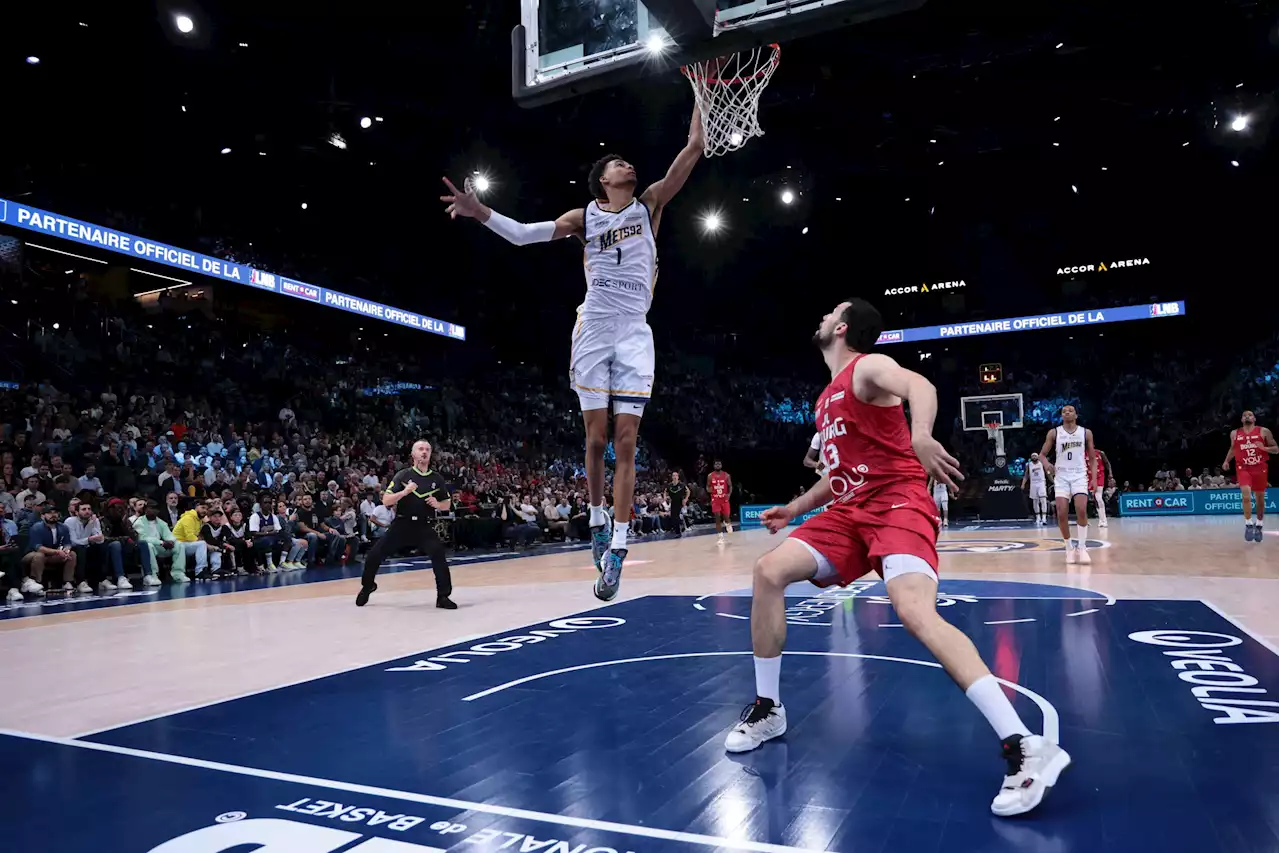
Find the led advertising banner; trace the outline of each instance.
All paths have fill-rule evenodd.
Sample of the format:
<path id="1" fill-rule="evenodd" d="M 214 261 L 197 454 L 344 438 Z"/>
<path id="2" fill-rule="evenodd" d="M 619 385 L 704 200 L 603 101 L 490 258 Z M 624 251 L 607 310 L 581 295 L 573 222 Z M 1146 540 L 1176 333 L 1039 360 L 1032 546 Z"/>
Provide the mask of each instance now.
<path id="1" fill-rule="evenodd" d="M 274 292 L 313 303 L 343 310 L 370 319 L 383 321 L 459 340 L 466 340 L 465 327 L 316 285 L 312 285 L 229 261 L 187 250 L 62 216 L 5 199 L 0 199 L 0 223 L 138 259 L 149 261 L 192 274 L 204 275 L 221 281 Z"/>
<path id="2" fill-rule="evenodd" d="M 1056 313 L 895 330 L 882 332 L 878 339 L 877 344 L 907 343 L 1059 328 L 1083 327 L 1109 323 L 1182 316 L 1186 313 L 1185 302 L 1178 301 L 1085 311 Z"/>

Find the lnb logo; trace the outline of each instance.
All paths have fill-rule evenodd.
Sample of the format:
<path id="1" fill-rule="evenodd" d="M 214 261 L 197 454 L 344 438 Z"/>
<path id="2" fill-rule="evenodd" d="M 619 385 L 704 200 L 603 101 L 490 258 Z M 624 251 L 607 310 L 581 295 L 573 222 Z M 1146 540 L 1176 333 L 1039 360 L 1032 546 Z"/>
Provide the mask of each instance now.
<path id="1" fill-rule="evenodd" d="M 276 290 L 276 275 L 255 269 L 250 269 L 250 283 L 254 285 L 267 289 Z"/>

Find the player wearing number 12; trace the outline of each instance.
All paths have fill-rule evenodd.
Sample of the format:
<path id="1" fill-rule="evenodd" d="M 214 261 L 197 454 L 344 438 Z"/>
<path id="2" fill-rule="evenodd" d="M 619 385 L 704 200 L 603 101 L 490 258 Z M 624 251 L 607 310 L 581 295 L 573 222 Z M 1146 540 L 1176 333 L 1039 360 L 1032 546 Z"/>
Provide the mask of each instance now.
<path id="1" fill-rule="evenodd" d="M 1245 521 L 1245 540 L 1259 542 L 1263 540 L 1263 522 L 1268 475 L 1268 463 L 1267 454 L 1276 454 L 1280 449 L 1269 428 L 1257 426 L 1254 412 L 1247 410 L 1242 413 L 1241 428 L 1232 430 L 1230 448 L 1222 466 L 1224 472 L 1229 470 L 1231 459 L 1235 459 Z M 1257 494 L 1257 515 L 1255 523 L 1251 516 L 1253 494 Z"/>
<path id="2" fill-rule="evenodd" d="M 787 732 L 786 712 L 780 698 L 780 671 L 787 626 L 785 591 L 789 584 L 807 580 L 818 586 L 845 585 L 872 570 L 883 577 L 886 591 L 902 626 L 925 646 L 990 723 L 1001 741 L 1007 776 L 990 809 L 999 817 L 1020 814 L 1035 808 L 1071 760 L 1065 751 L 1044 737 L 1031 734 L 967 636 L 936 613 L 938 587 L 936 542 L 939 522 L 925 484 L 929 476 L 953 489 L 962 478 L 957 463 L 931 435 L 937 408 L 936 390 L 924 377 L 903 368 L 885 355 L 869 354 L 884 327 L 879 312 L 866 301 L 855 299 L 843 302 L 823 319 L 814 338 L 833 377 L 814 407 L 826 469 L 820 483 L 786 506 L 768 509 L 760 516 L 772 534 L 785 529 L 792 518 L 827 504 L 827 510 L 807 520 L 774 550 L 759 559 L 754 569 L 751 620 L 757 698 L 725 738 L 727 752 L 747 752 Z M 810 714 L 804 724 L 820 725 L 825 714 Z M 904 416 L 903 401 L 910 405 L 911 423 Z"/>
<path id="3" fill-rule="evenodd" d="M 646 321 L 658 273 L 656 237 L 664 208 L 679 191 L 703 153 L 704 131 L 699 112 L 694 110 L 688 140 L 664 176 L 636 197 L 637 175 L 635 168 L 619 155 L 605 155 L 594 164 L 587 180 L 594 200 L 551 221 L 529 224 L 516 222 L 481 203 L 469 186 L 460 191 L 445 177 L 449 194 L 441 197 L 451 217 L 472 217 L 513 244 L 520 246 L 574 236 L 583 243 L 586 293 L 571 338 L 570 381 L 579 398 L 586 432 L 586 458 L 593 560 L 599 573 L 593 590 L 599 600 L 612 601 L 619 589 L 634 496 L 636 443 L 639 423 L 652 392 L 655 369 L 653 335 Z M 613 402 L 616 461 L 613 498 L 615 512 L 612 527 L 604 506 L 605 468 L 604 455 L 608 440 L 608 407 Z"/>

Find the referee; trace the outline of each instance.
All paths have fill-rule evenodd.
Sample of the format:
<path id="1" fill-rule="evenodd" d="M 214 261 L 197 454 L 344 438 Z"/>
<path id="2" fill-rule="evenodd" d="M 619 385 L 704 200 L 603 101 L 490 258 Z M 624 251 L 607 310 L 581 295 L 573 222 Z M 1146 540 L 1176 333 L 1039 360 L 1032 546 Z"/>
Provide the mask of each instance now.
<path id="1" fill-rule="evenodd" d="M 375 542 L 366 557 L 362 578 L 362 587 L 356 599 L 357 606 L 364 607 L 377 587 L 374 579 L 386 553 L 394 554 L 411 545 L 431 558 L 437 592 L 436 607 L 444 609 L 457 609 L 457 605 L 450 599 L 452 584 L 444 546 L 434 530 L 433 524 L 437 511 L 450 511 L 451 502 L 448 486 L 429 466 L 432 447 L 427 440 L 414 442 L 411 452 L 412 467 L 398 470 L 382 496 L 382 505 L 396 509 L 396 516 L 385 534 Z"/>

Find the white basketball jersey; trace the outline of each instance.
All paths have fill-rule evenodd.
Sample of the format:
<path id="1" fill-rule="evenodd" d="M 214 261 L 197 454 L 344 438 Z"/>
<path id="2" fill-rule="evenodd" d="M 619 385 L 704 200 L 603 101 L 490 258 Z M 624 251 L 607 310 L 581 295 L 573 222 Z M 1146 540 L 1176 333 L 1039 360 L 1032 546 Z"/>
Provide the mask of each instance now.
<path id="1" fill-rule="evenodd" d="M 1045 488 L 1045 482 L 1046 478 L 1045 471 L 1041 463 L 1038 462 L 1034 463 L 1028 463 L 1029 479 L 1029 484 L 1032 490 L 1037 491 L 1043 491 Z"/>
<path id="2" fill-rule="evenodd" d="M 1084 474 L 1086 470 L 1085 447 L 1085 428 L 1077 423 L 1074 433 L 1068 432 L 1063 425 L 1056 428 L 1056 453 L 1054 462 L 1055 470 L 1060 473 L 1073 473 Z"/>
<path id="3" fill-rule="evenodd" d="M 604 211 L 595 200 L 586 206 L 584 214 L 584 264 L 587 288 L 585 298 L 577 313 L 586 318 L 626 316 L 645 316 L 650 306 L 658 272 L 656 242 L 650 214 L 646 205 L 637 198 L 626 207 L 616 212 Z"/>

